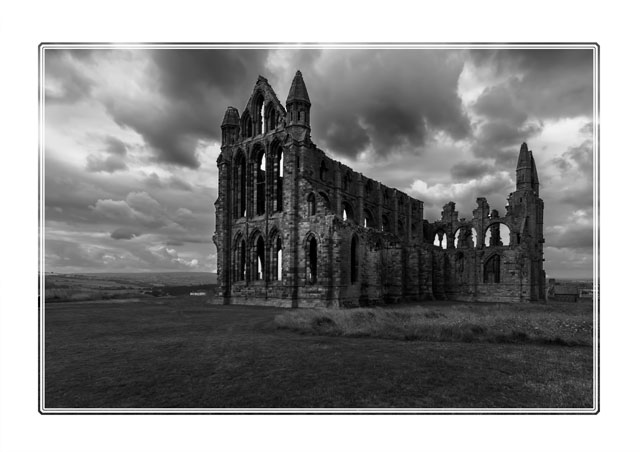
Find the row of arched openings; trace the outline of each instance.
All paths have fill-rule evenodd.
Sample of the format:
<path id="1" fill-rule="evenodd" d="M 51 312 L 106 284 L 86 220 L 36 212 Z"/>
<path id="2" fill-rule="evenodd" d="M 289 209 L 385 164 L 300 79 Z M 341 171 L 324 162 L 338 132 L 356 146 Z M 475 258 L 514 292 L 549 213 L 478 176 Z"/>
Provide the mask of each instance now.
<path id="1" fill-rule="evenodd" d="M 274 144 L 271 154 L 266 154 L 263 148 L 258 145 L 254 148 L 249 163 L 246 158 L 243 151 L 238 151 L 233 161 L 232 172 L 232 211 L 235 219 L 253 215 L 264 215 L 267 211 L 267 199 L 272 199 L 271 211 L 278 212 L 283 211 L 283 185 L 284 175 L 283 148 L 278 144 Z M 248 206 L 253 206 L 253 212 L 248 212 Z M 253 172 L 254 177 L 246 177 Z M 254 193 L 254 179 L 255 181 L 255 196 Z"/>
<path id="2" fill-rule="evenodd" d="M 378 224 L 373 214 L 370 209 L 364 207 L 363 214 L 362 225 L 366 228 L 378 228 Z M 350 203 L 343 201 L 342 217 L 343 221 L 351 221 L 356 223 L 354 211 Z M 387 232 L 393 232 L 390 223 L 388 216 L 383 214 L 381 217 L 381 221 L 380 230 Z M 404 224 L 402 220 L 398 220 L 398 235 L 404 236 L 406 232 Z M 417 237 L 417 229 L 415 225 L 411 225 L 411 231 L 412 237 Z"/>
<path id="3" fill-rule="evenodd" d="M 273 230 L 268 244 L 265 243 L 265 239 L 261 233 L 255 233 L 249 243 L 241 233 L 235 239 L 232 256 L 233 281 L 259 281 L 263 280 L 280 281 L 283 279 L 283 243 L 281 234 L 277 230 Z"/>
<path id="4" fill-rule="evenodd" d="M 484 243 L 485 247 L 506 246 L 510 246 L 510 229 L 505 223 L 494 223 L 486 229 L 484 237 Z M 454 233 L 454 248 L 475 248 L 478 242 L 477 233 L 474 227 L 461 227 Z M 441 229 L 435 233 L 433 243 L 434 245 L 439 246 L 445 249 L 448 247 L 448 238 L 446 232 Z"/>

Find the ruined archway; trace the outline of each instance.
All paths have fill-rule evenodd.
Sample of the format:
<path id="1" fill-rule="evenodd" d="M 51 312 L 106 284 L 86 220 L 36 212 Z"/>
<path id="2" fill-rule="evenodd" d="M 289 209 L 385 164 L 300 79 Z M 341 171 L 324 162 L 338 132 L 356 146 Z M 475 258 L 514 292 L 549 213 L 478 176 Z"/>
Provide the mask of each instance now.
<path id="1" fill-rule="evenodd" d="M 484 243 L 485 247 L 510 246 L 511 242 L 510 238 L 511 234 L 511 231 L 508 225 L 502 222 L 493 222 L 485 229 L 484 234 Z"/>

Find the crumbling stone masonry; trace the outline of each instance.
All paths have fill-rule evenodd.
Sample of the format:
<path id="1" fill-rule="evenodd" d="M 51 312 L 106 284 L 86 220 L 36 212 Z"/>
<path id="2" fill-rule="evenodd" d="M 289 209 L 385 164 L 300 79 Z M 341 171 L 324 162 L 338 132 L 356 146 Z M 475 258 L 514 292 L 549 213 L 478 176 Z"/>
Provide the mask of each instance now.
<path id="1" fill-rule="evenodd" d="M 490 208 L 485 198 L 479 198 L 471 220 L 459 218 L 453 201 L 445 205 L 440 219 L 431 223 L 423 219 L 423 203 L 400 191 L 373 180 L 330 158 L 312 142 L 310 134 L 310 100 L 302 75 L 298 70 L 294 78 L 284 108 L 265 78 L 260 75 L 242 115 L 235 107 L 228 107 L 222 125 L 222 148 L 217 162 L 219 173 L 219 196 L 216 202 L 216 229 L 213 239 L 218 251 L 218 292 L 213 302 L 294 307 L 341 307 L 441 299 L 475 301 L 532 302 L 545 300 L 545 276 L 543 265 L 543 202 L 539 197 L 539 183 L 534 159 L 526 144 L 521 147 L 516 171 L 517 189 L 509 195 L 505 217 Z"/>

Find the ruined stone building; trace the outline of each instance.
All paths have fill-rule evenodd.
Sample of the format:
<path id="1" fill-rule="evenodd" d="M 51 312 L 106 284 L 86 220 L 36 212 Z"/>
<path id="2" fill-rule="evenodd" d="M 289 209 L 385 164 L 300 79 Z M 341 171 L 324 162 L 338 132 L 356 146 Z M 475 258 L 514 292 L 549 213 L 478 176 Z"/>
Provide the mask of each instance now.
<path id="1" fill-rule="evenodd" d="M 249 304 L 294 307 L 329 306 L 351 306 L 431 300 L 534 302 L 545 299 L 545 274 L 543 268 L 543 202 L 539 196 L 539 184 L 534 157 L 525 144 L 521 147 L 516 170 L 516 190 L 509 195 L 504 217 L 491 209 L 485 198 L 478 198 L 472 219 L 459 218 L 453 201 L 445 205 L 440 219 L 430 222 L 423 219 L 423 203 L 398 190 L 371 179 L 330 158 L 312 142 L 310 124 L 311 102 L 300 71 L 295 74 L 284 107 L 264 77 L 260 76 L 242 113 L 229 106 L 222 122 L 222 146 L 218 160 L 219 182 L 214 240 L 217 249 L 218 291 L 214 301 L 227 304 Z"/>

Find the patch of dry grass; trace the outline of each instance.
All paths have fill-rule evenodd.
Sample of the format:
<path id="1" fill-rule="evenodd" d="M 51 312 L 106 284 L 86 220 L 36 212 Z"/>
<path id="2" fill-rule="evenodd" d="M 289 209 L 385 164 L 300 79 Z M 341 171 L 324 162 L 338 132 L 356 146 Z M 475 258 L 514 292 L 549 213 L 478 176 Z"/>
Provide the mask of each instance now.
<path id="1" fill-rule="evenodd" d="M 355 337 L 374 337 L 391 339 L 448 342 L 538 343 L 547 344 L 592 346 L 593 322 L 590 309 L 580 306 L 527 305 L 495 304 L 488 305 L 468 304 L 430 307 L 332 309 L 310 309 L 289 311 L 275 317 L 277 327 L 309 334 Z"/>

